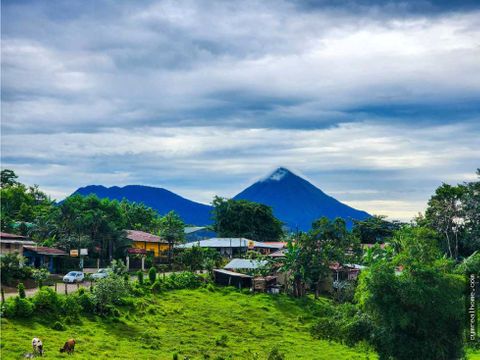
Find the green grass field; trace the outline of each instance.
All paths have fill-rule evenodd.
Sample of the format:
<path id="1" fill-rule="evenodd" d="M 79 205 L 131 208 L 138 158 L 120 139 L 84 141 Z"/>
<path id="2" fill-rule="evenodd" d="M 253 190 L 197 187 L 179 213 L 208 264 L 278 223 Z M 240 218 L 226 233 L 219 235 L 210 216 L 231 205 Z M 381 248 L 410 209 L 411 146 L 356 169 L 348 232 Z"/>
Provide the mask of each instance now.
<path id="1" fill-rule="evenodd" d="M 52 319 L 34 320 L 1 319 L 1 359 L 21 359 L 25 353 L 31 352 L 31 339 L 36 336 L 43 339 L 46 359 L 67 358 L 67 354 L 60 354 L 58 350 L 68 338 L 73 337 L 77 342 L 74 358 L 81 359 L 172 359 L 174 353 L 178 353 L 180 359 L 267 359 L 268 354 L 275 346 L 290 359 L 377 359 L 376 355 L 361 348 L 351 348 L 335 343 L 313 339 L 309 332 L 313 319 L 312 312 L 316 305 L 311 299 L 296 300 L 285 296 L 273 296 L 262 294 L 252 295 L 226 289 L 208 291 L 208 289 L 173 291 L 138 301 L 135 307 L 123 308 L 120 319 L 83 318 L 76 324 L 67 324 L 64 331 L 52 330 Z"/>

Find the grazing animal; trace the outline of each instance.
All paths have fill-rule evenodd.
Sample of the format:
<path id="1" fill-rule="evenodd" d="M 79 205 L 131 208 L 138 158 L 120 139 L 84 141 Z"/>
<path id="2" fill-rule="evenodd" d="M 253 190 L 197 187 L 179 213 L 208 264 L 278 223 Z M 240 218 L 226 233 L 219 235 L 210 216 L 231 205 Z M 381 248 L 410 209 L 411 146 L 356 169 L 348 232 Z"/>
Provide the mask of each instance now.
<path id="1" fill-rule="evenodd" d="M 68 354 L 72 354 L 74 352 L 75 344 L 76 343 L 74 339 L 70 339 L 66 341 L 62 349 L 61 347 L 59 351 L 62 352 L 60 353 L 67 352 Z"/>
<path id="2" fill-rule="evenodd" d="M 32 339 L 32 343 L 33 353 L 35 354 L 39 354 L 41 357 L 43 354 L 43 345 L 42 341 L 38 338 L 37 339 L 36 337 Z"/>

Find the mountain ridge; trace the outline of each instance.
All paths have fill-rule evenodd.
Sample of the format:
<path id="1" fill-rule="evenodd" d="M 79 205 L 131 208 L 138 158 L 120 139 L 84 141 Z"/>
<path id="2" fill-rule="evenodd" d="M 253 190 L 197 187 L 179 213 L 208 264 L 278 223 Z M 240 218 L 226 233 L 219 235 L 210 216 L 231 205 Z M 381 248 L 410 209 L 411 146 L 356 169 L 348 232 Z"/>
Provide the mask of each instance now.
<path id="1" fill-rule="evenodd" d="M 353 225 L 352 219 L 362 220 L 371 216 L 367 213 L 353 208 L 328 195 L 313 184 L 284 167 L 279 167 L 268 176 L 259 180 L 236 195 L 232 199 L 241 199 L 258 202 L 272 207 L 275 215 L 292 231 L 299 230 L 308 231 L 313 221 L 323 216 L 330 218 L 341 217 L 345 219 L 349 228 Z M 193 201 L 164 188 L 144 185 L 131 185 L 106 187 L 102 185 L 89 185 L 78 189 L 71 195 L 78 194 L 85 196 L 93 193 L 100 198 L 106 198 L 120 200 L 124 198 L 133 202 L 140 202 L 155 209 L 161 215 L 173 210 L 179 214 L 186 224 L 203 226 L 212 224 L 211 214 L 212 206 Z"/>

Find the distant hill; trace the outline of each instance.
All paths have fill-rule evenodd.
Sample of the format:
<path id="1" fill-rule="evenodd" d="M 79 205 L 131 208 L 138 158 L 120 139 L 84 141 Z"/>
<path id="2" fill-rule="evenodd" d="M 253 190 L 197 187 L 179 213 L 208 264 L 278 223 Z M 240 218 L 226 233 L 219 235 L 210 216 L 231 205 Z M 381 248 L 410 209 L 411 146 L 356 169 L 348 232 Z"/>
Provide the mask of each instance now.
<path id="1" fill-rule="evenodd" d="M 90 194 L 94 194 L 101 198 L 115 199 L 119 200 L 126 199 L 133 202 L 143 203 L 148 206 L 156 210 L 159 214 L 163 215 L 173 210 L 181 217 L 186 224 L 207 225 L 212 223 L 210 212 L 212 208 L 211 206 L 195 202 L 184 198 L 166 189 L 139 185 L 129 185 L 122 187 L 112 186 L 114 187 L 107 187 L 99 185 L 91 185 L 77 189 L 73 194 L 79 194 L 85 196 Z"/>
<path id="2" fill-rule="evenodd" d="M 340 202 L 333 197 L 329 196 L 306 180 L 296 175 L 287 169 L 281 167 L 276 170 L 268 177 L 255 183 L 235 196 L 234 199 L 243 199 L 265 204 L 272 207 L 277 218 L 283 221 L 293 231 L 297 229 L 305 231 L 309 230 L 313 221 L 323 216 L 333 219 L 337 217 L 344 218 L 347 222 L 348 227 L 351 228 L 352 224 L 351 219 L 363 220 L 371 216 L 367 213 L 353 208 Z"/>

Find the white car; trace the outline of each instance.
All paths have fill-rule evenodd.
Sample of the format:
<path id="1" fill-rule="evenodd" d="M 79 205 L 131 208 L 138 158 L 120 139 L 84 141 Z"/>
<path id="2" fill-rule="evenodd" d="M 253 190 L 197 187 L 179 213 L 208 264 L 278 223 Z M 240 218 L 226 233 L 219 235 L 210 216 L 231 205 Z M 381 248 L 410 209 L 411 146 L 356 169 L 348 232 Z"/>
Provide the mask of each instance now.
<path id="1" fill-rule="evenodd" d="M 84 279 L 84 273 L 79 271 L 72 271 L 68 273 L 63 277 L 63 282 L 68 283 L 82 282 Z"/>
<path id="2" fill-rule="evenodd" d="M 96 280 L 105 278 L 111 274 L 112 272 L 112 270 L 108 268 L 100 268 L 96 273 L 92 274 L 92 278 Z"/>

